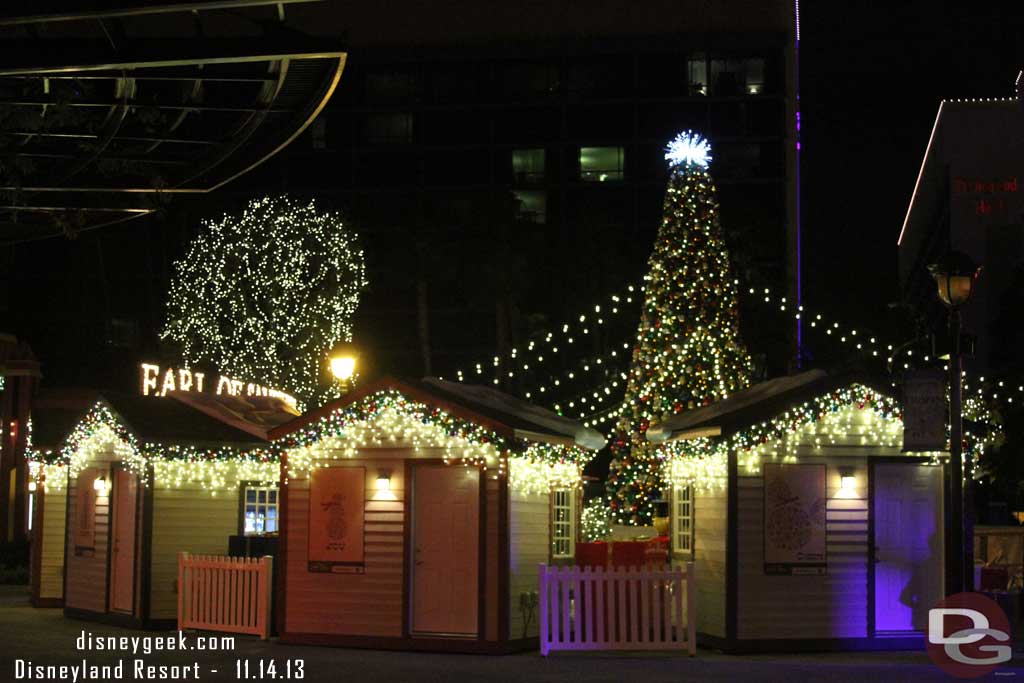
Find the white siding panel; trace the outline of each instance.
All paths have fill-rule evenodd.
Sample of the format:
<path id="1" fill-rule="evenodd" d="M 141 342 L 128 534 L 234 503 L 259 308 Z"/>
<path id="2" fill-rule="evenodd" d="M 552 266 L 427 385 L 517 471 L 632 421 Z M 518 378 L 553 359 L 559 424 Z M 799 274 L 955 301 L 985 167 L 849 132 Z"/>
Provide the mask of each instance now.
<path id="1" fill-rule="evenodd" d="M 848 457 L 814 458 L 800 458 L 801 463 L 824 463 L 827 467 L 827 495 L 829 499 L 826 514 L 827 574 L 823 576 L 768 576 L 764 572 L 763 531 L 763 478 L 742 475 L 738 480 L 738 637 L 742 639 L 818 638 L 854 638 L 867 636 L 867 557 L 867 468 L 865 459 Z M 859 486 L 854 498 L 839 498 L 839 467 L 853 467 Z"/>
<path id="2" fill-rule="evenodd" d="M 697 586 L 697 632 L 725 638 L 726 554 L 727 520 L 727 489 L 723 487 L 706 490 L 696 490 L 694 496 L 694 558 Z"/>
<path id="3" fill-rule="evenodd" d="M 228 481 L 226 489 L 214 495 L 199 487 L 168 488 L 157 486 L 153 491 L 153 522 L 152 526 L 150 616 L 154 619 L 172 619 L 177 617 L 177 568 L 179 551 L 200 554 L 227 555 L 228 536 L 238 533 L 239 495 L 237 481 Z"/>
<path id="4" fill-rule="evenodd" d="M 529 600 L 538 592 L 538 565 L 549 560 L 549 494 L 526 494 L 510 491 L 509 500 L 509 560 L 510 564 L 509 579 L 509 638 L 514 639 L 538 636 L 538 607 L 523 606 L 523 599 Z"/>
<path id="5" fill-rule="evenodd" d="M 39 533 L 41 537 L 37 539 L 42 545 L 40 564 L 40 584 L 39 597 L 45 599 L 63 599 L 64 554 L 66 507 L 67 495 L 65 490 L 48 490 L 43 495 L 43 523 Z"/>

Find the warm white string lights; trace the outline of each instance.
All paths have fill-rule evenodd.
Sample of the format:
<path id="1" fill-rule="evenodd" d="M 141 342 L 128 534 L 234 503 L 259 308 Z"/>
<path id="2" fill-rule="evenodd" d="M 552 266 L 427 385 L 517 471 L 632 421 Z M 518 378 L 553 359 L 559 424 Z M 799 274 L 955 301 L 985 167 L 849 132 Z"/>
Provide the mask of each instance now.
<path id="1" fill-rule="evenodd" d="M 745 475 L 758 475 L 765 461 L 796 462 L 799 451 L 819 454 L 827 447 L 840 445 L 869 446 L 897 449 L 902 445 L 903 430 L 902 411 L 897 401 L 862 385 L 854 384 L 845 389 L 837 390 L 789 409 L 774 418 L 759 423 L 724 439 L 704 438 L 668 443 L 660 447 L 661 457 L 669 461 L 668 476 L 670 484 L 682 486 L 691 485 L 701 488 L 721 487 L 725 485 L 727 457 L 731 449 L 737 453 L 738 466 Z M 973 440 L 968 446 L 977 452 L 984 447 L 984 440 Z M 916 453 L 931 457 L 934 465 L 945 452 Z"/>
<path id="2" fill-rule="evenodd" d="M 583 465 L 593 456 L 593 452 L 578 446 L 555 445 L 502 436 L 478 424 L 454 416 L 443 410 L 409 399 L 396 390 L 387 389 L 376 392 L 330 414 L 286 437 L 283 442 L 287 457 L 286 475 L 288 480 L 307 476 L 309 471 L 338 459 L 354 457 L 364 449 L 383 448 L 408 448 L 416 452 L 428 449 L 439 451 L 446 464 L 480 468 L 491 478 L 508 477 L 513 490 L 529 493 L 547 492 L 554 488 L 574 488 L 580 485 Z"/>
<path id="3" fill-rule="evenodd" d="M 363 253 L 353 232 L 345 227 L 338 214 L 319 210 L 313 202 L 302 204 L 283 196 L 252 201 L 240 215 L 225 216 L 219 221 L 207 221 L 183 260 L 176 263 L 169 295 L 167 325 L 161 337 L 178 345 L 187 364 L 209 364 L 234 377 L 255 378 L 316 404 L 337 396 L 337 388 L 327 382 L 322 368 L 328 353 L 337 343 L 352 341 L 351 317 L 367 284 Z"/>

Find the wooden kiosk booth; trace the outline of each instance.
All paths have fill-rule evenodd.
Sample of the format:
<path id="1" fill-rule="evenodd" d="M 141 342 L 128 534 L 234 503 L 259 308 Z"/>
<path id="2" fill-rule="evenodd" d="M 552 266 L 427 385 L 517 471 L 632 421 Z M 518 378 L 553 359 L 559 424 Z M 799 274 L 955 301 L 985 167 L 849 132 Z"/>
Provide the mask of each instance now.
<path id="1" fill-rule="evenodd" d="M 69 469 L 65 554 L 64 615 L 144 628 L 171 628 L 177 623 L 178 553 L 224 554 L 229 536 L 236 534 L 251 520 L 265 530 L 276 530 L 279 458 L 268 442 L 172 398 L 104 394 L 77 425 L 65 445 Z M 249 492 L 255 501 L 261 493 L 263 502 L 248 506 Z"/>
<path id="2" fill-rule="evenodd" d="M 696 563 L 699 638 L 704 645 L 736 652 L 920 648 L 929 608 L 944 595 L 945 549 L 944 515 L 948 452 L 903 452 L 902 408 L 897 400 L 865 383 L 815 370 L 758 384 L 717 403 L 669 418 L 648 431 L 648 439 L 663 443 L 670 471 L 672 550 L 675 561 L 692 560 Z"/>
<path id="3" fill-rule="evenodd" d="M 539 563 L 570 557 L 575 546 L 582 466 L 604 442 L 603 436 L 573 421 L 488 388 L 430 379 L 413 382 L 384 378 L 270 432 L 282 450 L 282 528 L 279 553 L 277 622 L 282 642 L 396 649 L 500 653 L 537 646 L 537 574 Z"/>
<path id="4" fill-rule="evenodd" d="M 67 479 L 67 460 L 65 446 L 76 425 L 83 419 L 98 397 L 97 392 L 88 390 L 41 391 L 33 402 L 26 447 L 26 458 L 29 464 L 28 492 L 31 546 L 30 561 L 30 598 L 34 607 L 59 607 L 63 605 L 64 564 Z"/>

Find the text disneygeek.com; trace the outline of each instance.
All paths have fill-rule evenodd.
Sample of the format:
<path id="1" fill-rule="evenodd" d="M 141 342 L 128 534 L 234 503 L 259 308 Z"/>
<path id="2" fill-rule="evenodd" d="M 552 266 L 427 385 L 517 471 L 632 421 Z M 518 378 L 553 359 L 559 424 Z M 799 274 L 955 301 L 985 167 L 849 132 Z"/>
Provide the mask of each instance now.
<path id="1" fill-rule="evenodd" d="M 88 654 L 81 659 L 66 663 L 41 663 L 18 658 L 14 662 L 14 680 L 37 681 L 69 681 L 73 683 L 97 681 L 140 680 L 198 680 L 205 674 L 217 674 L 216 665 L 201 665 L 196 661 L 171 664 L 149 662 L 144 656 L 165 652 L 223 652 L 235 650 L 235 637 L 187 635 L 180 631 L 173 635 L 133 636 L 100 636 L 83 630 L 75 642 L 77 653 L 102 653 L 103 663 L 90 663 Z M 110 661 L 109 655 L 123 653 L 132 657 Z M 234 664 L 222 664 L 221 669 L 235 669 Z"/>

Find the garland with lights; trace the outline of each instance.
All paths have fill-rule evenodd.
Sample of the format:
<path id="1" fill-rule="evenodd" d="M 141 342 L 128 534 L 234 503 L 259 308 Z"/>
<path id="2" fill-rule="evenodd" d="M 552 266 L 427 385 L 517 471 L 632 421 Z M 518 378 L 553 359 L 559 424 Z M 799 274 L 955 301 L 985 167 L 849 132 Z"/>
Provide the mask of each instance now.
<path id="1" fill-rule="evenodd" d="M 184 259 L 176 263 L 169 294 L 167 323 L 161 337 L 178 345 L 187 364 L 210 364 L 226 374 L 242 378 L 258 378 L 316 405 L 337 396 L 338 388 L 327 380 L 321 369 L 329 352 L 337 343 L 352 341 L 351 317 L 367 284 L 363 254 L 355 234 L 344 226 L 338 214 L 319 211 L 313 202 L 303 205 L 286 197 L 254 199 L 241 214 L 204 222 L 204 229 L 192 243 Z"/>
<path id="2" fill-rule="evenodd" d="M 443 450 L 445 463 L 492 469 L 498 477 L 506 474 L 503 455 L 509 455 L 508 474 L 512 489 L 528 493 L 545 493 L 554 488 L 579 487 L 582 468 L 593 456 L 593 452 L 575 445 L 553 445 L 504 436 L 473 422 L 454 416 L 444 410 L 409 399 L 395 389 L 383 389 L 329 414 L 284 438 L 281 443 L 288 456 L 288 478 L 297 477 L 338 457 L 355 457 L 359 448 L 406 446 L 415 449 L 438 448 Z"/>
<path id="3" fill-rule="evenodd" d="M 837 390 L 786 410 L 783 414 L 722 439 L 701 438 L 665 444 L 659 447 L 661 457 L 669 463 L 667 478 L 673 486 L 692 486 L 698 489 L 724 487 L 727 479 L 727 457 L 730 450 L 737 453 L 739 467 L 749 475 L 757 475 L 764 460 L 792 462 L 796 459 L 798 447 L 808 441 L 815 448 L 836 444 L 836 438 L 853 436 L 865 443 L 895 448 L 901 446 L 903 433 L 902 409 L 896 400 L 861 384 L 853 384 L 848 388 Z M 964 445 L 966 452 L 982 454 L 993 436 L 989 435 L 980 437 L 967 434 Z M 936 465 L 945 453 L 928 453 Z"/>
<path id="4" fill-rule="evenodd" d="M 29 468 L 29 482 L 38 486 L 42 486 L 43 491 L 62 491 L 66 486 L 68 461 L 63 452 L 49 449 L 41 450 L 35 447 L 33 443 L 33 422 L 30 416 L 26 424 L 26 443 L 24 456 Z"/>
<path id="5" fill-rule="evenodd" d="M 720 400 L 749 385 L 752 369 L 751 360 L 740 338 L 736 282 L 730 274 L 729 254 L 722 236 L 715 187 L 709 171 L 710 147 L 704 138 L 687 131 L 670 142 L 665 157 L 672 169 L 664 203 L 664 218 L 658 233 L 645 278 L 645 298 L 624 401 L 626 409 L 618 420 L 607 486 L 613 516 L 621 523 L 649 524 L 654 512 L 654 502 L 660 497 L 664 476 L 656 448 L 644 438 L 649 425 L 666 417 Z"/>
<path id="6" fill-rule="evenodd" d="M 100 453 L 113 451 L 115 460 L 122 462 L 145 486 L 149 486 L 151 469 L 155 482 L 159 485 L 178 488 L 187 483 L 198 483 L 213 494 L 220 490 L 227 490 L 240 480 L 274 483 L 279 480 L 280 456 L 275 447 L 240 449 L 224 446 L 213 448 L 139 441 L 103 402 L 97 402 L 74 428 L 60 449 L 48 456 L 67 468 L 68 478 L 73 481 Z"/>

